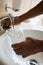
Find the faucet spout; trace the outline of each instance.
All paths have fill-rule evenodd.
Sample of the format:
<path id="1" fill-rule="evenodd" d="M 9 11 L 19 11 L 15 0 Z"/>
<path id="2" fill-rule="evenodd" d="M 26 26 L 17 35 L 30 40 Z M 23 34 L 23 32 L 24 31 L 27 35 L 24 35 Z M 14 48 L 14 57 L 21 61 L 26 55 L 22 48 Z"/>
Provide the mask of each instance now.
<path id="1" fill-rule="evenodd" d="M 14 20 L 15 20 L 13 15 L 11 14 L 9 14 L 9 17 L 11 21 L 11 24 L 14 30 Z"/>

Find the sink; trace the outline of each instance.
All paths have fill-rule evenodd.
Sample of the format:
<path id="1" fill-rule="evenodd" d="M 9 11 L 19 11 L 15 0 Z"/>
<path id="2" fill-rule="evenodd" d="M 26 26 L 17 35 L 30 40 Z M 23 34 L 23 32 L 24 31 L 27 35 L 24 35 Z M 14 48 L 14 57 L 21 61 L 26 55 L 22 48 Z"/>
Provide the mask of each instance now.
<path id="1" fill-rule="evenodd" d="M 36 39 L 43 40 L 43 31 L 35 30 L 31 29 L 33 30 L 23 29 L 24 37 L 22 33 L 19 29 L 17 30 L 12 31 L 10 30 L 6 33 L 1 36 L 0 37 L 0 49 L 1 47 L 0 52 L 0 60 L 1 60 L 8 65 L 10 64 L 11 65 L 15 65 L 13 64 L 18 65 L 25 65 L 27 64 L 21 64 L 23 63 L 25 63 L 25 59 L 27 62 L 31 59 L 35 59 L 39 64 L 39 65 L 43 65 L 43 52 L 38 53 L 27 57 L 23 59 L 22 56 L 18 56 L 15 52 L 14 54 L 12 47 L 11 49 L 11 44 L 13 44 L 14 42 L 14 44 L 18 42 L 20 42 L 26 39 L 24 38 L 27 37 L 31 37 Z M 20 62 L 22 63 L 20 64 L 16 63 L 15 63 L 17 60 L 17 63 L 19 59 L 19 63 Z M 15 53 L 15 57 L 14 59 L 14 55 Z M 16 61 L 14 60 L 16 59 Z M 2 40 L 3 40 L 3 41 L 2 42 Z M 6 60 L 6 61 L 5 62 L 5 60 Z M 16 56 L 17 56 L 17 57 L 16 57 Z M 17 59 L 18 58 L 18 60 Z"/>
<path id="2" fill-rule="evenodd" d="M 25 37 L 31 37 L 36 39 L 43 40 L 43 31 L 35 30 L 24 30 L 24 33 Z M 38 65 L 43 65 L 43 52 L 39 52 L 41 53 L 37 53 L 33 55 L 29 56 L 26 58 L 28 62 L 29 59 L 34 59 L 40 64 Z"/>

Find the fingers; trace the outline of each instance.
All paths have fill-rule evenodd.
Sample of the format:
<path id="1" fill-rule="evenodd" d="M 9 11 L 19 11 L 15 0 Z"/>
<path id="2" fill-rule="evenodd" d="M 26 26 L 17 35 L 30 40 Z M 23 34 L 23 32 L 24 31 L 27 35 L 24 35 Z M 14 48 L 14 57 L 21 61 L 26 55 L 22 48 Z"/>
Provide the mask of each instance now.
<path id="1" fill-rule="evenodd" d="M 25 47 L 24 43 L 20 42 L 22 43 L 14 44 L 12 44 L 12 47 L 15 52 L 19 55 L 23 55 L 25 51 L 25 50 L 24 46 Z"/>
<path id="2" fill-rule="evenodd" d="M 13 49 L 14 48 L 20 47 L 24 46 L 25 42 L 25 41 L 22 42 L 14 44 L 11 45 Z"/>
<path id="3" fill-rule="evenodd" d="M 22 50 L 24 49 L 20 47 L 17 49 L 18 48 L 14 49 L 13 50 L 17 53 L 15 54 L 22 55 L 22 57 L 24 57 L 28 56 L 28 52 L 25 51 L 27 50 Z"/>
<path id="4" fill-rule="evenodd" d="M 1 21 L 3 22 L 0 24 L 5 25 L 6 24 L 7 25 L 11 25 L 11 22 L 9 18 L 7 18 Z"/>
<path id="5" fill-rule="evenodd" d="M 15 44 L 10 45 L 13 46 L 11 47 L 15 49 L 20 47 L 21 45 L 21 43 L 17 43 Z"/>
<path id="6" fill-rule="evenodd" d="M 24 41 L 19 43 L 13 44 L 12 43 L 12 47 L 15 52 L 19 55 L 22 55 L 22 57 L 25 52 L 25 55 L 27 50 L 28 44 L 27 46 L 28 41 Z"/>
<path id="7" fill-rule="evenodd" d="M 28 54 L 30 50 L 29 48 L 31 48 L 31 44 L 30 43 L 31 41 L 26 40 L 20 43 L 12 44 L 13 51 L 14 50 L 18 55 L 22 55 L 24 57 L 28 56 L 30 54 Z M 26 38 L 30 40 L 32 39 L 30 38 Z M 29 51 L 28 52 L 28 50 L 29 50 Z"/>
<path id="8" fill-rule="evenodd" d="M 32 50 L 34 50 L 34 47 L 32 42 L 31 41 L 32 38 L 28 37 L 27 36 L 26 40 L 20 43 L 12 44 L 12 47 L 15 52 L 19 55 L 23 55 L 21 56 L 26 57 L 30 55 L 31 55 Z M 32 46 L 33 46 L 33 47 L 32 48 Z"/>
<path id="9" fill-rule="evenodd" d="M 21 55 L 22 55 L 22 50 L 19 46 L 19 48 L 13 49 L 16 53 L 16 54 Z"/>
<path id="10" fill-rule="evenodd" d="M 35 39 L 28 37 L 27 37 L 25 41 L 21 42 L 22 43 L 12 44 L 13 51 L 14 50 L 18 55 L 22 55 L 23 57 L 27 57 L 28 56 L 36 53 L 41 51 L 43 48 L 43 45 L 41 45 L 41 47 L 42 49 L 40 49 L 40 44 L 43 43 L 43 42 L 41 42 Z M 38 45 L 38 43 L 39 43 L 39 44 Z"/>
<path id="11" fill-rule="evenodd" d="M 12 27 L 8 26 L 2 26 L 3 29 L 6 30 Z"/>
<path id="12" fill-rule="evenodd" d="M 12 48 L 17 48 L 18 46 L 18 44 L 12 44 L 12 46 L 11 44 Z"/>
<path id="13" fill-rule="evenodd" d="M 2 20 L 1 24 L 2 28 L 6 30 L 6 29 L 10 28 L 11 22 L 9 18 L 5 18 L 7 19 Z"/>
<path id="14" fill-rule="evenodd" d="M 23 50 L 22 52 L 22 46 L 19 44 L 12 44 L 12 46 L 13 50 L 17 53 L 15 54 L 22 55 Z"/>

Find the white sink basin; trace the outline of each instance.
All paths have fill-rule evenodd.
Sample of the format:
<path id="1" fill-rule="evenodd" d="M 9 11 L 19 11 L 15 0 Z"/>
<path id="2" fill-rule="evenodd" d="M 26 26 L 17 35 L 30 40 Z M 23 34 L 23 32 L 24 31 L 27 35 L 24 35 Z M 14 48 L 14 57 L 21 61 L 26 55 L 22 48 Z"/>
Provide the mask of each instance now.
<path id="1" fill-rule="evenodd" d="M 24 33 L 25 37 L 31 37 L 36 39 L 43 40 L 43 31 L 33 30 L 24 30 Z M 43 65 L 43 52 L 41 52 L 30 56 L 26 58 L 27 60 L 31 59 L 35 59 L 39 64 L 39 65 Z"/>
<path id="2" fill-rule="evenodd" d="M 25 37 L 32 37 L 32 38 L 36 38 L 36 39 L 43 40 L 43 31 L 38 31 L 38 30 L 27 30 L 25 29 L 23 30 L 24 36 L 22 34 L 20 30 L 16 30 L 16 31 L 10 31 L 8 32 L 8 36 L 6 35 L 6 33 L 0 37 L 0 47 L 1 49 L 0 49 L 0 60 L 2 60 L 4 62 L 7 63 L 7 65 L 11 64 L 10 65 L 14 65 L 14 64 L 16 65 L 19 65 L 14 63 L 15 60 L 14 60 L 14 58 L 13 58 L 14 54 L 12 52 L 11 44 L 16 43 L 16 42 L 20 42 L 23 41 L 25 39 Z M 30 56 L 26 58 L 25 58 L 26 60 L 29 61 L 29 59 L 35 59 L 39 63 L 39 65 L 43 65 L 43 52 L 38 53 Z M 2 41 L 2 40 L 4 40 Z M 22 62 L 20 61 L 20 62 Z M 10 36 L 10 37 L 9 37 Z M 13 55 L 12 54 L 13 54 Z M 19 59 L 20 60 L 20 59 Z M 17 60 L 18 61 L 18 60 Z M 23 60 L 24 61 L 24 60 Z M 21 65 L 21 64 L 20 64 Z M 22 64 L 23 65 L 23 64 Z M 25 65 L 25 64 L 24 65 Z"/>

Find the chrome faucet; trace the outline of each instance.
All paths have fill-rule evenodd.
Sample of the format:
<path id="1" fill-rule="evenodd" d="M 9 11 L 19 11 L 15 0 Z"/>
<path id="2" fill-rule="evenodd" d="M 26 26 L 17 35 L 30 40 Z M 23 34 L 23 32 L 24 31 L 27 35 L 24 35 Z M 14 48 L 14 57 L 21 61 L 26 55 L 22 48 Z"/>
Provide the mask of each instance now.
<path id="1" fill-rule="evenodd" d="M 0 17 L 0 31 L 3 29 L 1 25 L 2 20 L 8 18 L 10 19 L 11 23 L 11 24 L 13 27 L 14 29 L 14 17 L 10 12 L 8 15 Z M 11 8 L 12 7 L 7 7 L 7 6 L 6 4 L 5 9 L 8 13 L 7 8 Z"/>
<path id="2" fill-rule="evenodd" d="M 7 8 L 14 10 L 12 9 L 14 8 L 7 6 L 9 4 L 7 4 L 5 5 L 5 9 L 7 12 Z"/>
<path id="3" fill-rule="evenodd" d="M 14 17 L 10 12 L 8 15 L 10 19 L 11 23 L 11 24 L 13 27 L 14 29 Z M 8 7 L 6 3 L 5 9 L 8 13 L 8 9 L 7 11 L 8 8 L 13 10 L 13 8 L 12 7 Z"/>
<path id="4" fill-rule="evenodd" d="M 15 8 L 15 9 L 12 7 L 7 6 L 7 5 L 6 3 L 5 9 L 7 12 L 7 8 L 11 9 L 16 12 L 17 11 L 19 11 L 19 9 Z"/>

